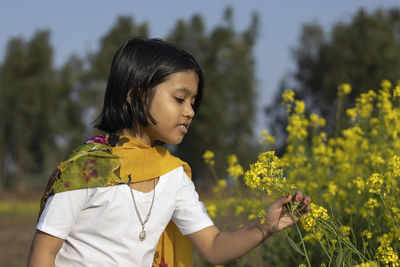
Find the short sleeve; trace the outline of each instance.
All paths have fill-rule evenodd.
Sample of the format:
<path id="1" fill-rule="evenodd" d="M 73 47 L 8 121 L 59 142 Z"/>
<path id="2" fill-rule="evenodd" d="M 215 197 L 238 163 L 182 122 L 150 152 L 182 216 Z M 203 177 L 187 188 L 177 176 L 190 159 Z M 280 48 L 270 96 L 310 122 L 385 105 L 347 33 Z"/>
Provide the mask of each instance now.
<path id="1" fill-rule="evenodd" d="M 40 216 L 37 224 L 36 229 L 51 235 L 62 239 L 66 239 L 72 228 L 75 224 L 80 212 L 84 207 L 87 202 L 88 193 L 88 189 L 77 189 L 79 190 L 74 190 L 58 193 L 48 198 L 46 202 L 45 206 Z"/>
<path id="2" fill-rule="evenodd" d="M 176 206 L 174 211 L 172 219 L 178 227 L 183 235 L 187 235 L 213 225 L 212 221 L 208 214 L 204 205 L 200 200 L 199 202 L 199 197 L 196 191 L 193 183 L 186 174 L 183 170 L 183 168 L 180 168 L 179 174 L 178 193 L 176 202 Z"/>

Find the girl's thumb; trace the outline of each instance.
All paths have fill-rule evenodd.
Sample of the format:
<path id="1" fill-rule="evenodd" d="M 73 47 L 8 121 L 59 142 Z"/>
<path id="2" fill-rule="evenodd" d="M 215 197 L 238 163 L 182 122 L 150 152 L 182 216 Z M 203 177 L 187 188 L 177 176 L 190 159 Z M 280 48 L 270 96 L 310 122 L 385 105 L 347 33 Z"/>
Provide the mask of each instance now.
<path id="1" fill-rule="evenodd" d="M 279 198 L 279 202 L 283 205 L 290 202 L 292 200 L 292 196 L 293 195 L 289 194 L 287 196 L 280 199 Z"/>

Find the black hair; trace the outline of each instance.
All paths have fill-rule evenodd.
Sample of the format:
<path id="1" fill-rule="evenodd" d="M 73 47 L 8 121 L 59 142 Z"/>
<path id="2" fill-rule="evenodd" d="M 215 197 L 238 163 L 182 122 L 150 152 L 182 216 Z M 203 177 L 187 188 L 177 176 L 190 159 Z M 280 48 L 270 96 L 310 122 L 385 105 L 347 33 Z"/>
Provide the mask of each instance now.
<path id="1" fill-rule="evenodd" d="M 204 79 L 202 70 L 193 56 L 189 53 L 175 46 L 160 39 L 151 39 L 144 37 L 131 37 L 123 43 L 117 51 L 113 58 L 104 98 L 104 102 L 102 110 L 96 121 L 95 127 L 107 133 L 114 133 L 123 129 L 132 129 L 136 130 L 139 125 L 144 126 L 148 126 L 148 119 L 156 124 L 154 119 L 149 112 L 149 105 L 154 95 L 154 88 L 168 79 L 169 76 L 177 72 L 194 71 L 197 75 L 199 80 L 197 94 L 193 107 L 196 114 L 200 105 L 203 94 Z"/>

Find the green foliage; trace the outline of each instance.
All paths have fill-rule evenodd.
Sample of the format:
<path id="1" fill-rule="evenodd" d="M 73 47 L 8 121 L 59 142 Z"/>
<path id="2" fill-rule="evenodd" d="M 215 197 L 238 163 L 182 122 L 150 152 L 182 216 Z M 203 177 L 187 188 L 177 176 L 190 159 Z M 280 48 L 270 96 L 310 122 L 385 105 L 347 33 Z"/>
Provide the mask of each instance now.
<path id="1" fill-rule="evenodd" d="M 15 180 L 19 186 L 23 186 L 23 180 L 27 171 L 36 171 L 44 166 L 44 158 L 46 142 L 52 142 L 52 138 L 49 134 L 51 112 L 49 112 L 52 108 L 50 101 L 53 95 L 54 82 L 52 68 L 52 62 L 53 50 L 49 42 L 49 32 L 45 31 L 38 31 L 28 43 L 20 38 L 15 38 L 9 41 L 6 56 L 3 64 L 1 68 L 1 79 L 0 104 L 2 116 L 0 129 L 4 148 L 2 157 L 5 159 L 11 159 L 13 163 L 13 170 L 11 170 L 4 165 L 3 174 L 4 183 L 7 185 L 11 183 L 11 180 Z M 43 142 L 37 141 L 41 139 L 48 140 Z M 13 172 L 16 179 L 10 179 L 13 178 Z"/>
<path id="2" fill-rule="evenodd" d="M 398 9 L 388 10 L 380 10 L 370 13 L 360 9 L 356 15 L 347 23 L 340 22 L 335 25 L 329 33 L 324 32 L 322 28 L 315 22 L 303 25 L 302 33 L 297 46 L 292 51 L 296 65 L 296 69 L 292 76 L 285 78 L 273 104 L 266 111 L 271 120 L 271 129 L 277 130 L 273 134 L 278 136 L 283 132 L 284 127 L 274 127 L 278 125 L 282 125 L 284 120 L 284 111 L 279 106 L 281 101 L 280 96 L 285 89 L 293 89 L 300 98 L 305 100 L 310 111 L 322 115 L 327 121 L 327 131 L 330 136 L 339 133 L 341 129 L 347 127 L 344 111 L 354 100 L 359 94 L 378 87 L 382 78 L 388 79 L 393 82 L 397 81 L 400 68 L 400 50 L 399 33 L 400 18 Z M 354 85 L 349 100 L 337 115 L 336 111 L 338 98 L 336 94 L 338 85 L 342 83 L 348 83 Z"/>
<path id="3" fill-rule="evenodd" d="M 0 88 L 0 107 L 2 116 L 0 122 L 1 149 L 0 156 L 2 168 L 0 168 L 2 181 L 1 185 L 9 188 L 16 186 L 18 190 L 25 191 L 26 177 L 30 178 L 30 183 L 35 183 L 35 175 L 43 174 L 44 170 L 49 172 L 49 164 L 58 151 L 56 141 L 59 136 L 67 136 L 74 130 L 79 129 L 81 120 L 79 116 L 74 116 L 79 110 L 72 101 L 71 93 L 73 86 L 72 78 L 68 72 L 68 64 L 59 72 L 55 70 L 52 64 L 53 60 L 53 49 L 49 41 L 50 35 L 49 31 L 37 31 L 29 42 L 19 38 L 11 39 L 8 44 L 7 51 L 4 62 L 1 67 Z M 67 139 L 63 142 L 68 144 Z"/>

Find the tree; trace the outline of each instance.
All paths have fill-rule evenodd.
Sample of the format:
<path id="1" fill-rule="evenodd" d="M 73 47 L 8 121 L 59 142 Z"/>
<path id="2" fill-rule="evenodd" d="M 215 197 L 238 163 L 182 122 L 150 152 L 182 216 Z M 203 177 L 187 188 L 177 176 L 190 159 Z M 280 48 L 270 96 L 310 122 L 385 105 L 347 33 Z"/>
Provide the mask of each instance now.
<path id="1" fill-rule="evenodd" d="M 25 191 L 26 185 L 45 181 L 55 164 L 63 158 L 59 156 L 70 148 L 77 135 L 81 135 L 82 129 L 82 121 L 78 101 L 72 94 L 77 84 L 74 75 L 80 72 L 80 61 L 72 57 L 61 70 L 55 70 L 53 66 L 53 49 L 49 41 L 50 35 L 49 31 L 37 31 L 29 41 L 19 38 L 13 38 L 8 42 L 7 51 L 4 62 L 1 67 L 0 86 L 0 110 L 2 115 L 0 121 L 1 150 L 0 154 L 1 186 L 8 188 L 16 187 L 18 191 Z"/>
<path id="2" fill-rule="evenodd" d="M 388 10 L 377 10 L 370 15 L 361 8 L 350 23 L 337 23 L 329 35 L 323 32 L 322 28 L 316 23 L 310 23 L 303 25 L 302 33 L 299 40 L 299 45 L 292 51 L 297 67 L 296 71 L 288 78 L 283 81 L 284 86 L 279 89 L 274 103 L 266 109 L 266 113 L 271 119 L 270 129 L 279 129 L 278 135 L 282 135 L 282 110 L 278 107 L 281 101 L 280 96 L 284 89 L 293 89 L 300 98 L 305 100 L 308 110 L 322 115 L 327 121 L 327 130 L 329 134 L 337 134 L 345 126 L 344 113 L 340 114 L 340 118 L 336 118 L 337 94 L 338 85 L 342 83 L 348 83 L 353 87 L 347 103 L 352 103 L 356 96 L 371 89 L 378 88 L 382 79 L 388 79 L 394 82 L 399 79 L 400 61 L 400 44 L 399 40 L 400 28 L 400 10 L 396 9 Z"/>
<path id="3" fill-rule="evenodd" d="M 50 135 L 51 133 L 49 121 L 50 117 L 52 89 L 54 84 L 52 65 L 53 50 L 49 42 L 49 32 L 45 31 L 38 31 L 28 43 L 20 38 L 15 38 L 9 41 L 7 48 L 7 52 L 4 63 L 1 68 L 1 92 L 0 103 L 2 118 L 0 127 L 2 139 L 4 143 L 3 157 L 4 170 L 3 169 L 5 186 L 11 186 L 14 180 L 17 186 L 20 191 L 24 191 L 25 185 L 25 178 L 28 172 L 38 172 L 44 165 L 46 143 L 42 140 L 52 140 Z"/>

